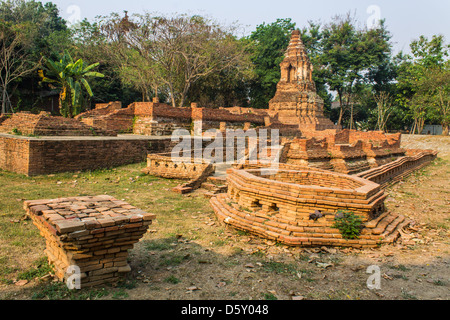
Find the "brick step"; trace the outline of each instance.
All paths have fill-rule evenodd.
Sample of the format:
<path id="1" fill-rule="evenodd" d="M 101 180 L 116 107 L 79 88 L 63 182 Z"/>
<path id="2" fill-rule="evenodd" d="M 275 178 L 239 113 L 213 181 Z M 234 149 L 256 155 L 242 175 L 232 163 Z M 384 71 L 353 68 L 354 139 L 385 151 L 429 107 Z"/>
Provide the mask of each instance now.
<path id="1" fill-rule="evenodd" d="M 388 215 L 379 221 L 379 222 L 376 227 L 372 229 L 372 234 L 379 235 L 383 234 L 391 223 L 399 217 L 395 215 Z"/>
<path id="2" fill-rule="evenodd" d="M 394 241 L 400 237 L 401 236 L 400 231 L 401 230 L 405 227 L 410 224 L 410 220 L 406 219 L 404 216 L 400 216 L 395 220 L 387 227 L 385 232 L 384 235 L 384 241 L 382 242 L 390 243 Z"/>
<path id="3" fill-rule="evenodd" d="M 368 228 L 372 229 L 376 228 L 379 223 L 387 216 L 391 213 L 388 211 L 386 211 L 378 217 L 372 220 L 367 223 L 366 224 L 366 228 Z"/>
<path id="4" fill-rule="evenodd" d="M 201 188 L 206 190 L 211 191 L 215 190 L 217 187 L 217 185 L 211 183 L 205 182 L 201 184 Z"/>
<path id="5" fill-rule="evenodd" d="M 216 185 L 221 186 L 226 184 L 226 178 L 224 177 L 219 177 L 211 176 L 207 178 L 207 181 L 208 183 Z"/>
<path id="6" fill-rule="evenodd" d="M 205 198 L 210 199 L 217 196 L 217 194 L 210 192 L 204 192 L 203 195 Z"/>

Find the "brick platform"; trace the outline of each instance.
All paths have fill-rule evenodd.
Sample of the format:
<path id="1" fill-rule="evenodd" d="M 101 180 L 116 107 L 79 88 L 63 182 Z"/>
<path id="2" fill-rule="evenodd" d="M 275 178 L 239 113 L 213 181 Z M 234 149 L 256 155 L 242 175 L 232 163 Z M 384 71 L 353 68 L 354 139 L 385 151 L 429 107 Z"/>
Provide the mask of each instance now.
<path id="1" fill-rule="evenodd" d="M 153 214 L 147 213 L 123 201 L 118 200 L 110 196 L 102 195 L 103 196 L 63 198 L 48 200 L 24 201 L 24 209 L 46 239 L 46 253 L 50 263 L 54 267 L 57 278 L 63 281 L 67 278 L 67 269 L 71 266 L 78 266 L 81 271 L 81 287 L 88 287 L 117 281 L 131 269 L 127 262 L 128 252 L 145 234 L 155 218 Z"/>
<path id="2" fill-rule="evenodd" d="M 219 220 L 237 229 L 244 230 L 264 238 L 295 246 L 333 246 L 374 247 L 381 244 L 394 242 L 400 235 L 400 230 L 411 222 L 403 216 L 396 215 L 385 211 L 384 201 L 387 196 L 378 184 L 358 177 L 335 173 L 319 169 L 305 168 L 299 168 L 295 170 L 289 170 L 290 165 L 281 165 L 280 170 L 273 172 L 256 169 L 238 170 L 234 169 L 228 170 L 228 194 L 221 194 L 211 199 L 211 204 Z M 364 228 L 358 239 L 344 239 L 338 230 L 333 228 L 335 215 L 340 210 L 349 210 L 363 218 Z M 320 209 L 323 216 L 318 219 L 311 219 L 311 214 Z"/>

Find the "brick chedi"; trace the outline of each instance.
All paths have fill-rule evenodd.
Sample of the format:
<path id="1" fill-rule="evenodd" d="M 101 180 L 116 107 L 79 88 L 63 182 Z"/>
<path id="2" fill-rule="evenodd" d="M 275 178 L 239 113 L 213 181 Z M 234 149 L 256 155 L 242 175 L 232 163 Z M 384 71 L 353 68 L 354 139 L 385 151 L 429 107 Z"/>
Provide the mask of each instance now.
<path id="1" fill-rule="evenodd" d="M 155 218 L 153 214 L 147 213 L 125 202 L 106 195 L 90 197 L 77 197 L 46 200 L 24 201 L 24 207 L 27 213 L 46 240 L 46 252 L 49 262 L 54 268 L 56 277 L 62 281 L 67 280 L 71 275 L 68 269 L 73 266 L 80 267 L 81 287 L 89 287 L 118 281 L 131 270 L 127 260 L 129 249 L 142 238 Z"/>
<path id="2" fill-rule="evenodd" d="M 325 118 L 323 113 L 324 101 L 316 92 L 316 86 L 312 76 L 313 72 L 313 67 L 308 57 L 307 53 L 300 36 L 300 31 L 296 30 L 292 32 L 292 37 L 284 59 L 281 65 L 281 78 L 277 86 L 277 91 L 274 97 L 269 104 L 269 114 L 277 115 L 279 123 L 298 126 L 300 130 L 315 130 L 338 129 L 329 119 Z"/>

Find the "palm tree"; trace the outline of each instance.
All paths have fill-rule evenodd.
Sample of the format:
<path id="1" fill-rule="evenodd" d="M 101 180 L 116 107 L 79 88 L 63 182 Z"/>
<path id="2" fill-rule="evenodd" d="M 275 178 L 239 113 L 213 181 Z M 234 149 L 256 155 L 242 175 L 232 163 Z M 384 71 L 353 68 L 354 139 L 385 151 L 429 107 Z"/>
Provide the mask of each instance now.
<path id="1" fill-rule="evenodd" d="M 99 63 L 95 63 L 85 67 L 82 59 L 78 59 L 75 63 L 68 51 L 66 50 L 59 61 L 53 61 L 49 59 L 44 59 L 47 70 L 47 76 L 44 75 L 44 70 L 38 70 L 43 83 L 49 83 L 51 87 L 60 89 L 59 101 L 60 113 L 65 117 L 71 118 L 81 113 L 81 109 L 83 102 L 83 87 L 91 98 L 93 93 L 89 84 L 86 79 L 90 77 L 104 77 L 104 75 L 97 72 L 91 71 L 99 65 Z"/>

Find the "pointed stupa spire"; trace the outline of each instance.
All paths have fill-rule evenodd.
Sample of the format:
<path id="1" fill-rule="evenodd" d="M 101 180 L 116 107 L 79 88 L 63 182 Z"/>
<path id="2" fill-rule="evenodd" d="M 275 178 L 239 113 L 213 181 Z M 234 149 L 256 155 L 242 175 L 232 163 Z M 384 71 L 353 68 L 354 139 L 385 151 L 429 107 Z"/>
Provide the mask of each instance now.
<path id="1" fill-rule="evenodd" d="M 308 56 L 307 51 L 301 39 L 301 34 L 299 29 L 292 31 L 290 43 L 286 51 L 284 59 L 280 65 L 281 71 L 281 77 L 277 87 L 277 91 L 274 97 L 269 104 L 269 108 L 273 114 L 277 114 L 278 119 L 281 123 L 289 125 L 299 125 L 301 130 L 317 130 L 336 129 L 332 122 L 324 117 L 323 111 L 324 101 L 317 95 L 315 83 L 313 80 L 313 66 Z"/>
<path id="2" fill-rule="evenodd" d="M 306 49 L 302 41 L 301 36 L 300 30 L 297 29 L 292 31 L 291 38 L 290 42 L 285 55 L 285 58 L 297 57 L 301 57 L 303 61 L 304 60 L 309 60 L 306 50 Z"/>

